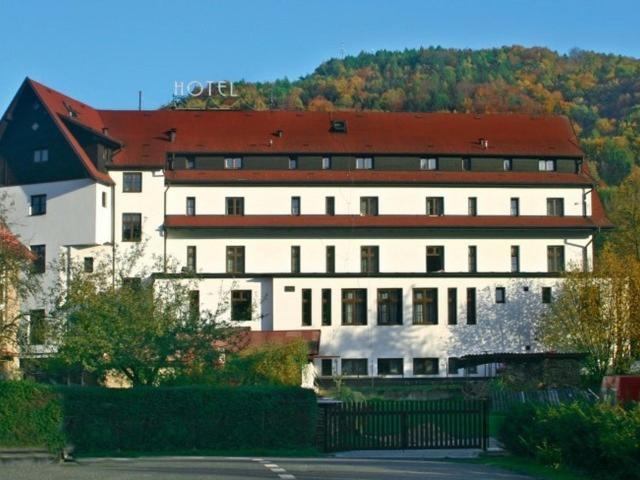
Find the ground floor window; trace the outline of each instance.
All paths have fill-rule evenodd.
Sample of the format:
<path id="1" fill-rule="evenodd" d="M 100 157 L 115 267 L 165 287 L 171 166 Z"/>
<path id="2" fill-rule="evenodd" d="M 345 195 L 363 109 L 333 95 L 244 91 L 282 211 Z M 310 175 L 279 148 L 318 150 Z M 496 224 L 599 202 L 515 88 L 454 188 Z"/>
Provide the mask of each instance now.
<path id="1" fill-rule="evenodd" d="M 321 376 L 326 376 L 324 377 L 332 376 L 333 374 L 333 360 L 331 359 L 322 359 L 321 362 Z"/>
<path id="2" fill-rule="evenodd" d="M 413 375 L 437 375 L 439 372 L 439 358 L 413 358 Z"/>
<path id="3" fill-rule="evenodd" d="M 379 358 L 378 361 L 378 375 L 403 375 L 404 371 L 403 366 L 403 358 Z"/>
<path id="4" fill-rule="evenodd" d="M 342 359 L 341 366 L 342 375 L 353 376 L 365 376 L 368 374 L 367 363 L 367 358 L 363 359 Z"/>
<path id="5" fill-rule="evenodd" d="M 231 320 L 251 320 L 252 301 L 251 300 L 251 290 L 233 290 L 231 293 Z"/>
<path id="6" fill-rule="evenodd" d="M 46 333 L 45 314 L 45 310 L 40 309 L 30 311 L 29 336 L 29 343 L 32 345 L 41 345 L 45 343 Z"/>
<path id="7" fill-rule="evenodd" d="M 458 358 L 456 357 L 450 357 L 448 360 L 448 374 L 451 375 L 458 375 Z"/>

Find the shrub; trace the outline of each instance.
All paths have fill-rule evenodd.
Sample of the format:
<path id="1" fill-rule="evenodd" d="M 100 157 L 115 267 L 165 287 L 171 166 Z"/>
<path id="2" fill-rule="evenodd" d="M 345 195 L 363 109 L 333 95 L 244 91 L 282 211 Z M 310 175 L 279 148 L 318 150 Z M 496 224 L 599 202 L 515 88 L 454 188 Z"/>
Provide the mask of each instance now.
<path id="1" fill-rule="evenodd" d="M 221 388 L 201 386 L 197 387 L 172 387 L 121 389 L 110 389 L 87 387 L 67 387 L 59 389 L 64 395 L 65 431 L 76 452 L 133 451 L 157 452 L 168 451 L 246 449 L 300 449 L 313 447 L 316 424 L 316 400 L 312 391 L 289 387 L 249 387 Z"/>
<path id="2" fill-rule="evenodd" d="M 532 456 L 543 463 L 555 466 L 564 465 L 601 478 L 627 480 L 640 478 L 640 404 L 627 410 L 602 404 L 594 405 L 575 403 L 574 404 L 554 406 L 519 406 L 508 413 L 506 420 L 500 428 L 499 437 L 508 449 L 514 453 Z"/>
<path id="3" fill-rule="evenodd" d="M 28 381 L 2 381 L 0 385 L 0 446 L 7 447 L 45 447 L 52 451 L 59 451 L 65 444 L 62 428 L 62 412 L 59 396 L 49 387 Z"/>

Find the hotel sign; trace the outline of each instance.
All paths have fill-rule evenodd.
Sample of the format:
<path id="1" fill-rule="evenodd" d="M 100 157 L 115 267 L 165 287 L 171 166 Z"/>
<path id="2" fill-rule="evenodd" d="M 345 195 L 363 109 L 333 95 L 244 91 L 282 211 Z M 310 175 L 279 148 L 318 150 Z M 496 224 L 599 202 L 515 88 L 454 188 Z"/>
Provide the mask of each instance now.
<path id="1" fill-rule="evenodd" d="M 232 97 L 238 97 L 238 95 L 235 91 L 233 82 L 225 80 L 210 80 L 202 82 L 193 80 L 188 82 L 180 81 L 174 81 L 174 97 L 181 97 L 188 96 L 192 97 L 209 96 Z"/>

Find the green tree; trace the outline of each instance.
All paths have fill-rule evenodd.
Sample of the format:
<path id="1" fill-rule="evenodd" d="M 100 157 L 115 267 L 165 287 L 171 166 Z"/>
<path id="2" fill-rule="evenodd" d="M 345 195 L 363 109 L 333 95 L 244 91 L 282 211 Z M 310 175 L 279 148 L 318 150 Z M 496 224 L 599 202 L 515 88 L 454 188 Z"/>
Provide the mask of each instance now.
<path id="1" fill-rule="evenodd" d="M 609 234 L 608 240 L 612 247 L 618 254 L 632 257 L 640 262 L 640 167 L 634 167 L 631 173 L 614 192 L 611 196 L 609 211 L 610 218 L 616 227 L 614 231 Z"/>
<path id="2" fill-rule="evenodd" d="M 629 174 L 634 163 L 634 158 L 633 153 L 627 148 L 620 145 L 611 139 L 607 139 L 602 148 L 596 155 L 598 163 L 598 170 L 602 178 L 610 185 L 619 185 L 625 178 Z"/>

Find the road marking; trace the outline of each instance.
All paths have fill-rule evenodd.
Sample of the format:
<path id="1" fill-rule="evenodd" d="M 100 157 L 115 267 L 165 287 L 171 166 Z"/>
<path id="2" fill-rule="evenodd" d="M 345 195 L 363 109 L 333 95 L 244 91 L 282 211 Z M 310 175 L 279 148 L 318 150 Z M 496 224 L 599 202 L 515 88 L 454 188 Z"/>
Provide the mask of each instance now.
<path id="1" fill-rule="evenodd" d="M 294 475 L 286 473 L 286 469 L 279 467 L 279 465 L 274 463 L 268 463 L 268 460 L 260 459 L 253 459 L 253 461 L 259 462 L 266 468 L 270 469 L 271 472 L 278 475 L 279 478 L 283 480 L 295 480 L 296 478 Z"/>
<path id="2" fill-rule="evenodd" d="M 252 461 L 258 462 L 262 462 L 264 460 L 260 458 L 253 458 Z"/>
<path id="3" fill-rule="evenodd" d="M 279 477 L 284 480 L 286 479 L 287 480 L 295 479 L 295 476 L 290 474 L 279 474 Z"/>
<path id="4" fill-rule="evenodd" d="M 263 465 L 267 468 L 278 468 L 280 467 L 276 464 L 272 463 L 267 463 Z"/>
<path id="5" fill-rule="evenodd" d="M 270 470 L 274 473 L 286 473 L 286 470 L 283 468 L 271 468 Z"/>

